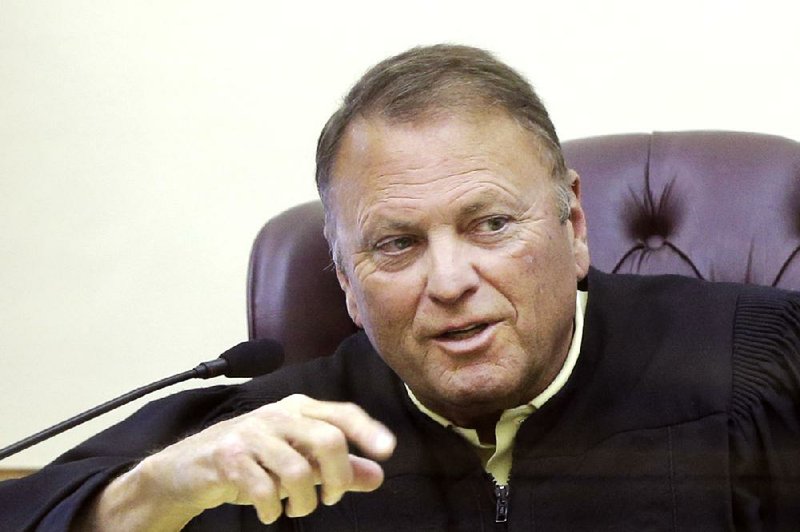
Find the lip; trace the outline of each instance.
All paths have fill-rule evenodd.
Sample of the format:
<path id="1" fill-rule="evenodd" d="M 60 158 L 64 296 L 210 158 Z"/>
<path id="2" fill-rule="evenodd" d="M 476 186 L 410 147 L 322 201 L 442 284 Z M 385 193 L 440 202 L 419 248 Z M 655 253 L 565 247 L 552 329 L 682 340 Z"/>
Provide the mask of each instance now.
<path id="1" fill-rule="evenodd" d="M 476 317 L 468 320 L 469 321 L 451 322 L 437 327 L 433 327 L 428 330 L 426 334 L 430 337 L 437 338 L 450 332 L 462 330 L 481 325 L 493 325 L 499 320 L 487 317 Z"/>
<path id="2" fill-rule="evenodd" d="M 487 349 L 491 344 L 494 338 L 497 326 L 497 321 L 474 321 L 464 325 L 449 327 L 442 329 L 440 333 L 432 337 L 433 343 L 445 351 L 455 355 L 464 355 Z M 487 326 L 478 333 L 465 338 L 450 338 L 443 336 L 447 332 L 464 329 L 478 324 L 484 324 Z"/>

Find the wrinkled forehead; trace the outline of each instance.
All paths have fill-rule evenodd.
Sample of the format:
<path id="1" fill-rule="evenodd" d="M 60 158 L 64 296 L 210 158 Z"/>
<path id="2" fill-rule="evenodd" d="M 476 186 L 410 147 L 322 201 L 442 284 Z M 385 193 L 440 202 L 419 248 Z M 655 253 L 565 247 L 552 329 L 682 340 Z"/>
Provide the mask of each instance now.
<path id="1" fill-rule="evenodd" d="M 457 113 L 441 109 L 410 120 L 399 121 L 379 116 L 356 117 L 347 127 L 338 148 L 332 170 L 330 185 L 337 189 L 348 188 L 348 183 L 356 181 L 363 187 L 380 186 L 380 178 L 395 172 L 413 173 L 413 170 L 440 165 L 443 172 L 464 162 L 484 158 L 522 166 L 529 163 L 532 157 L 548 168 L 552 167 L 548 151 L 541 139 L 502 109 L 489 108 L 484 110 L 470 110 Z"/>

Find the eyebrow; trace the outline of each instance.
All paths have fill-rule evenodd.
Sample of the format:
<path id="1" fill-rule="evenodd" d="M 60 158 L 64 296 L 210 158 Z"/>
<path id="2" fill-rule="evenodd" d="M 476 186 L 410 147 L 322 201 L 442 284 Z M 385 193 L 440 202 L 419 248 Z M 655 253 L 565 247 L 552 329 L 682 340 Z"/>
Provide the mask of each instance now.
<path id="1" fill-rule="evenodd" d="M 412 230 L 415 226 L 415 224 L 411 222 L 402 220 L 382 220 L 375 225 L 371 229 L 385 230 L 396 231 L 404 232 Z"/>
<path id="2" fill-rule="evenodd" d="M 480 200 L 469 203 L 459 210 L 460 215 L 471 215 L 485 210 L 489 208 L 490 202 L 483 200 Z"/>
<path id="3" fill-rule="evenodd" d="M 489 190 L 481 194 L 479 198 L 476 198 L 469 201 L 459 209 L 458 214 L 461 216 L 468 216 L 485 211 L 490 210 L 498 206 L 516 210 L 519 208 L 519 199 L 494 190 Z"/>
<path id="4" fill-rule="evenodd" d="M 377 236 L 386 233 L 411 233 L 417 225 L 410 221 L 399 219 L 386 218 L 381 216 L 377 221 L 370 223 L 362 223 L 358 224 L 358 241 L 363 249 L 371 247 L 376 243 L 374 241 Z"/>

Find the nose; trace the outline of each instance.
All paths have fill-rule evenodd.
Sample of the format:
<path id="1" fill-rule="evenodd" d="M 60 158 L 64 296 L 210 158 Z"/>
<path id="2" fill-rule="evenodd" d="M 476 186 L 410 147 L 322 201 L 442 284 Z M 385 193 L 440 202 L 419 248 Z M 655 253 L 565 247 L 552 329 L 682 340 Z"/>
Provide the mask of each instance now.
<path id="1" fill-rule="evenodd" d="M 452 304 L 458 302 L 467 295 L 474 292 L 477 288 L 479 283 L 479 276 L 474 263 L 474 258 L 470 252 L 469 246 L 454 236 L 443 236 L 429 239 L 427 267 L 427 275 L 426 292 L 431 299 L 442 304 Z"/>

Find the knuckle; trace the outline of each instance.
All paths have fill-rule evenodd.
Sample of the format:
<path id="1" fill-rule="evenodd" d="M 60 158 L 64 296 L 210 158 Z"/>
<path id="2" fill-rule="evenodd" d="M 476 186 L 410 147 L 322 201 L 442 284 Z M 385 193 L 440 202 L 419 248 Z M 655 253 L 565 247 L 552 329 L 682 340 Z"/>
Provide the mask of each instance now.
<path id="1" fill-rule="evenodd" d="M 260 482 L 250 487 L 250 495 L 253 501 L 259 503 L 267 504 L 271 502 L 275 502 L 277 499 L 276 492 L 274 484 L 264 482 Z"/>
<path id="2" fill-rule="evenodd" d="M 253 413 L 262 421 L 267 421 L 279 423 L 287 422 L 294 417 L 291 411 L 290 404 L 279 400 L 279 402 L 266 405 L 260 408 Z"/>
<path id="3" fill-rule="evenodd" d="M 281 482 L 289 488 L 298 488 L 304 486 L 313 486 L 313 468 L 306 462 L 299 461 L 286 466 L 280 473 Z"/>
<path id="4" fill-rule="evenodd" d="M 345 402 L 340 405 L 340 413 L 345 416 L 349 418 L 361 418 L 366 415 L 363 409 L 357 405 L 353 403 L 349 402 Z"/>
<path id="5" fill-rule="evenodd" d="M 247 445 L 244 439 L 238 433 L 234 432 L 225 435 L 219 438 L 212 451 L 214 456 L 222 458 L 237 457 L 246 452 Z"/>
<path id="6" fill-rule="evenodd" d="M 337 428 L 330 425 L 320 425 L 314 429 L 312 436 L 315 448 L 318 454 L 324 455 L 339 452 L 347 451 L 347 443 L 345 435 Z"/>
<path id="7" fill-rule="evenodd" d="M 292 394 L 277 402 L 296 408 L 300 408 L 309 402 L 310 398 L 302 394 Z"/>
<path id="8" fill-rule="evenodd" d="M 235 440 L 233 441 L 219 442 L 221 443 L 212 450 L 212 458 L 214 463 L 218 464 L 223 471 L 232 470 L 234 466 L 240 463 L 245 457 L 247 453 L 245 448 L 241 441 Z"/>

